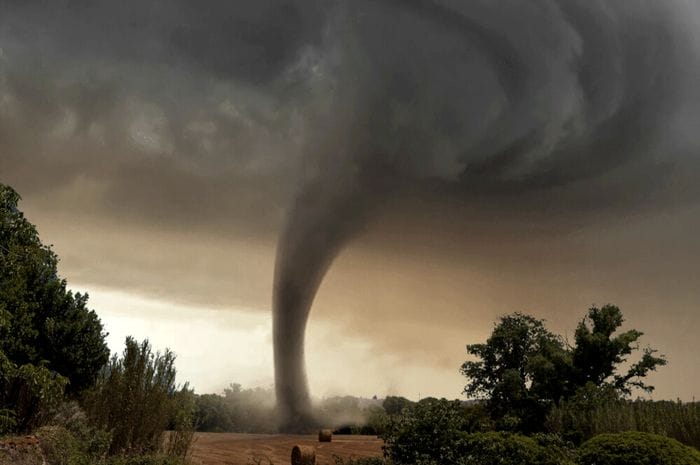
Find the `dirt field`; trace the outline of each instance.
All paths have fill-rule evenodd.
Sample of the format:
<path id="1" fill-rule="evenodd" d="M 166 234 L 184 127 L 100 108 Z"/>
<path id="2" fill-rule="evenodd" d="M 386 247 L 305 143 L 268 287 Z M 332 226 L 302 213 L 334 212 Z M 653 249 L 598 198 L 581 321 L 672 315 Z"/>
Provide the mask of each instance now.
<path id="1" fill-rule="evenodd" d="M 223 433 L 197 433 L 193 451 L 193 462 L 198 465 L 244 465 L 260 463 L 260 465 L 282 465 L 290 464 L 291 451 L 294 445 L 313 445 L 316 450 L 316 464 L 321 465 L 334 465 L 334 455 L 344 458 L 353 458 L 381 456 L 382 441 L 375 436 L 339 435 L 334 435 L 331 443 L 319 443 L 316 435 L 267 435 Z"/>

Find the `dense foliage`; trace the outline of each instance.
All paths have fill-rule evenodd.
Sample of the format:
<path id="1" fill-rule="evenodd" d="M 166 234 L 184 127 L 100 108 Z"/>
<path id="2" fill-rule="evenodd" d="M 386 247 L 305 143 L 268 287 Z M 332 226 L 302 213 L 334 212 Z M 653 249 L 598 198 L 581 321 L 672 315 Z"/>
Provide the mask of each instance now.
<path id="1" fill-rule="evenodd" d="M 386 413 L 390 415 L 394 415 L 402 413 L 403 409 L 410 406 L 412 402 L 404 397 L 398 396 L 388 396 L 382 401 L 382 406 Z"/>
<path id="2" fill-rule="evenodd" d="M 192 429 L 194 403 L 187 400 L 193 395 L 186 385 L 180 388 L 176 384 L 176 371 L 174 367 L 175 354 L 167 350 L 163 353 L 154 353 L 147 339 L 139 344 L 134 338 L 127 337 L 125 349 L 121 358 L 115 354 L 101 373 L 94 388 L 87 394 L 84 403 L 88 419 L 97 427 L 111 431 L 112 437 L 110 448 L 111 453 L 127 454 L 156 452 L 161 448 L 164 430 L 171 424 L 178 424 L 181 428 Z"/>
<path id="3" fill-rule="evenodd" d="M 69 393 L 76 393 L 91 385 L 100 369 L 107 361 L 109 354 L 104 338 L 103 327 L 95 312 L 87 308 L 87 295 L 67 291 L 66 281 L 58 277 L 57 269 L 58 259 L 51 249 L 41 243 L 36 229 L 24 216 L 18 208 L 19 196 L 12 188 L 0 184 L 0 352 L 11 362 L 19 367 L 25 365 L 42 366 L 68 379 L 67 389 Z M 11 409 L 12 405 L 0 406 Z"/>
<path id="4" fill-rule="evenodd" d="M 181 464 L 192 442 L 194 402 L 193 393 L 185 387 L 179 388 L 175 385 L 174 355 L 167 350 L 163 355 L 153 354 L 147 341 L 139 344 L 129 337 L 123 359 L 115 355 L 110 362 L 102 325 L 95 312 L 87 308 L 87 295 L 71 293 L 65 281 L 58 276 L 58 257 L 40 241 L 37 231 L 18 208 L 19 196 L 12 188 L 0 184 L 0 435 L 33 432 L 39 436 L 47 463 L 51 465 L 136 464 Z M 165 434 L 165 428 L 175 429 L 171 434 Z"/>
<path id="5" fill-rule="evenodd" d="M 589 385 L 573 397 L 552 409 L 547 418 L 546 425 L 548 430 L 578 444 L 599 434 L 629 431 L 639 431 L 664 435 L 696 448 L 700 450 L 700 404 L 696 402 L 685 403 L 678 401 L 653 401 L 620 399 L 614 392 Z"/>
<path id="6" fill-rule="evenodd" d="M 502 317 L 485 344 L 472 344 L 467 346 L 468 353 L 478 358 L 478 361 L 466 361 L 462 366 L 461 372 L 470 380 L 464 392 L 473 397 L 488 398 L 488 409 L 500 429 L 509 429 L 534 431 L 541 425 L 552 403 L 565 394 L 568 388 L 566 380 L 570 366 L 570 356 L 565 349 L 562 340 L 547 330 L 542 321 L 528 315 L 517 313 Z"/>
<path id="7" fill-rule="evenodd" d="M 392 417 L 383 436 L 385 443 L 385 452 L 388 458 L 398 463 L 407 464 L 429 463 L 433 460 L 437 463 L 456 463 L 460 455 L 459 443 L 463 439 L 466 420 L 461 402 L 442 400 L 427 402 L 420 402 L 404 408 L 401 415 Z"/>
<path id="8" fill-rule="evenodd" d="M 490 432 L 488 433 L 477 433 L 465 435 L 458 445 L 460 456 L 456 463 L 463 465 L 479 465 L 495 463 L 506 465 L 574 465 L 573 452 L 568 450 L 564 444 L 559 443 L 556 438 L 540 437 L 529 437 L 519 434 Z"/>
<path id="9" fill-rule="evenodd" d="M 392 416 L 383 437 L 385 441 L 385 455 L 388 460 L 397 464 L 416 464 L 421 465 L 444 464 L 475 465 L 494 463 L 509 465 L 541 464 L 546 465 L 563 465 L 572 463 L 570 453 L 560 441 L 544 435 L 535 439 L 520 435 L 469 430 L 476 423 L 472 420 L 475 415 L 474 408 L 459 401 L 453 401 L 434 399 L 406 406 L 400 415 Z"/>
<path id="10" fill-rule="evenodd" d="M 546 329 L 544 322 L 531 316 L 518 313 L 502 317 L 485 343 L 468 345 L 466 351 L 476 359 L 465 361 L 460 370 L 469 380 L 464 390 L 467 395 L 486 399 L 488 409 L 498 429 L 530 433 L 543 430 L 546 417 L 553 407 L 592 387 L 619 397 L 629 395 L 634 387 L 650 392 L 654 388 L 643 382 L 645 376 L 666 363 L 665 357 L 655 355 L 656 351 L 650 348 L 645 349 L 640 359 L 621 374 L 617 371 L 637 348 L 642 333 L 636 330 L 615 334 L 624 321 L 620 309 L 610 304 L 599 308 L 593 306 L 577 327 L 574 346 L 569 348 L 563 340 Z"/>
<path id="11" fill-rule="evenodd" d="M 601 434 L 591 439 L 582 445 L 579 451 L 579 465 L 700 465 L 700 452 L 677 441 L 663 436 L 639 432 L 627 432 L 615 434 Z"/>
<path id="12" fill-rule="evenodd" d="M 67 379 L 43 367 L 26 364 L 19 367 L 7 359 L 4 355 L 0 352 L 0 406 L 4 407 L 0 412 L 0 435 L 16 432 L 25 432 L 30 431 L 43 424 L 49 419 L 55 409 L 62 402 Z"/>
<path id="13" fill-rule="evenodd" d="M 644 377 L 657 368 L 667 363 L 665 357 L 654 355 L 657 351 L 651 348 L 645 348 L 639 361 L 632 364 L 622 375 L 616 371 L 627 360 L 627 356 L 639 349 L 638 342 L 643 333 L 634 329 L 615 335 L 616 331 L 621 327 L 624 321 L 621 310 L 613 305 L 606 305 L 600 308 L 592 307 L 587 316 L 578 325 L 575 334 L 575 345 L 572 351 L 572 384 L 577 388 L 582 387 L 589 383 L 599 386 L 610 386 L 622 394 L 630 395 L 634 387 L 649 392 L 653 391 L 654 387 L 644 383 Z"/>
<path id="14" fill-rule="evenodd" d="M 471 432 L 465 429 L 468 410 L 462 402 L 442 400 L 414 404 L 404 409 L 400 415 L 392 416 L 385 434 L 385 465 L 431 465 L 444 464 L 467 465 L 499 464 L 504 465 L 645 465 L 699 465 L 700 452 L 673 439 L 659 435 L 637 432 L 626 432 L 615 434 L 598 434 L 577 449 L 574 445 L 555 434 L 536 434 L 528 436 L 506 432 Z"/>
<path id="15" fill-rule="evenodd" d="M 240 384 L 232 384 L 224 390 L 224 394 L 205 394 L 196 396 L 195 403 L 195 423 L 199 431 L 220 432 L 265 433 L 277 432 L 274 394 L 272 390 L 263 388 L 243 389 Z"/>

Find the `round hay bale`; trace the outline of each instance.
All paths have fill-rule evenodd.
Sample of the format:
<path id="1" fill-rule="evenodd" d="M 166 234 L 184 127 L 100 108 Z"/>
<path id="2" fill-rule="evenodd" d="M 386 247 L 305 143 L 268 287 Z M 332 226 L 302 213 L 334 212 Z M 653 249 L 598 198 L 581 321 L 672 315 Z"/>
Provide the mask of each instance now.
<path id="1" fill-rule="evenodd" d="M 332 430 L 328 429 L 321 429 L 318 434 L 318 438 L 319 442 L 331 442 L 332 440 Z"/>
<path id="2" fill-rule="evenodd" d="M 310 446 L 299 445 L 295 445 L 292 450 L 291 457 L 291 465 L 315 465 L 316 461 L 315 451 L 314 447 Z"/>

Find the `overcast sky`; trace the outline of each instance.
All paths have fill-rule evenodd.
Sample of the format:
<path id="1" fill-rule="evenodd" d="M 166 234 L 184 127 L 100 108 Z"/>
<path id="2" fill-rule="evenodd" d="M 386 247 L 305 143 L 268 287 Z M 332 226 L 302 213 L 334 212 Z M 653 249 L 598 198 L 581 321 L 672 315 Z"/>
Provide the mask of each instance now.
<path id="1" fill-rule="evenodd" d="M 313 395 L 459 396 L 466 381 L 457 372 L 466 355 L 464 344 L 484 341 L 498 316 L 520 310 L 546 319 L 551 330 L 570 337 L 589 306 L 615 303 L 623 309 L 627 327 L 644 331 L 642 345 L 650 344 L 668 356 L 669 365 L 650 377 L 657 398 L 699 397 L 700 267 L 700 154 L 696 128 L 700 127 L 700 8 L 695 0 L 633 1 L 550 0 L 528 3 L 505 1 L 210 1 L 69 1 L 41 2 L 0 0 L 0 181 L 15 188 L 23 197 L 21 207 L 61 258 L 60 271 L 73 289 L 91 293 L 91 304 L 105 323 L 111 350 L 121 351 L 124 336 L 149 337 L 157 348 L 171 347 L 178 355 L 179 380 L 189 380 L 198 392 L 218 392 L 231 382 L 260 387 L 273 384 L 271 313 L 273 277 L 278 239 L 296 211 L 305 223 L 304 200 L 311 195 L 330 199 L 322 224 L 351 224 L 326 254 L 333 261 L 314 301 L 307 334 L 308 377 Z"/>

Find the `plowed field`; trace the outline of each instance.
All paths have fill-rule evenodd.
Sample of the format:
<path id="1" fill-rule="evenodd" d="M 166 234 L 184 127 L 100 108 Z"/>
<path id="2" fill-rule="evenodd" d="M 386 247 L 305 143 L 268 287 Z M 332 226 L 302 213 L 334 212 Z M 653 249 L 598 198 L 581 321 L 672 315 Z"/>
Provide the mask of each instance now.
<path id="1" fill-rule="evenodd" d="M 268 435 L 224 433 L 197 433 L 192 456 L 194 463 L 200 465 L 251 465 L 255 464 L 266 465 L 285 465 L 290 464 L 291 451 L 294 445 L 310 445 L 316 448 L 316 465 L 334 465 L 334 456 L 345 458 L 375 457 L 383 455 L 381 449 L 383 442 L 375 436 L 343 435 L 334 435 L 331 443 L 319 443 L 316 435 Z"/>

